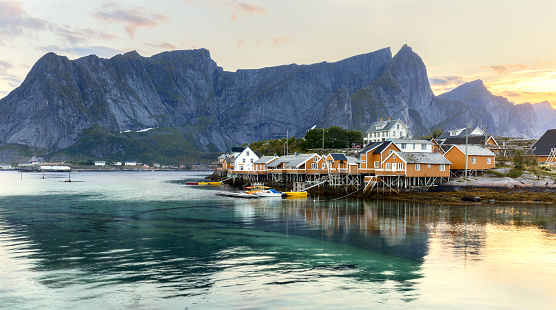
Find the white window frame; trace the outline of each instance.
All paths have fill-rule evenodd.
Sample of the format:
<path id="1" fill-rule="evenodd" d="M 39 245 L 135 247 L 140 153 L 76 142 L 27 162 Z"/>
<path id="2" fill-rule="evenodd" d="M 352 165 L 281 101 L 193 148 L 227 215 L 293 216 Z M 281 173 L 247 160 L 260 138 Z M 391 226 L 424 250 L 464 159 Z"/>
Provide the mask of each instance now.
<path id="1" fill-rule="evenodd" d="M 441 164 L 439 168 L 440 168 L 440 171 L 445 171 L 445 165 L 443 164 Z"/>
<path id="2" fill-rule="evenodd" d="M 246 161 L 245 157 L 244 159 L 243 157 L 242 162 L 245 163 Z"/>
<path id="3" fill-rule="evenodd" d="M 317 157 L 313 157 L 313 162 L 317 162 L 318 160 L 318 158 Z"/>
<path id="4" fill-rule="evenodd" d="M 420 164 L 415 164 L 415 171 L 420 171 Z"/>
<path id="5" fill-rule="evenodd" d="M 374 168 L 379 168 L 380 166 L 380 162 L 378 161 L 374 161 Z"/>
<path id="6" fill-rule="evenodd" d="M 311 168 L 314 169 L 318 169 L 318 163 L 312 163 Z"/>
<path id="7" fill-rule="evenodd" d="M 403 170 L 403 163 L 401 162 L 399 163 L 398 164 L 398 170 Z"/>
<path id="8" fill-rule="evenodd" d="M 487 158 L 487 164 L 491 164 L 491 158 Z"/>
<path id="9" fill-rule="evenodd" d="M 476 164 L 476 157 L 472 157 L 472 164 Z"/>
<path id="10" fill-rule="evenodd" d="M 386 163 L 385 166 L 385 170 L 391 170 L 391 163 Z"/>
<path id="11" fill-rule="evenodd" d="M 324 161 L 322 164 L 322 169 L 326 169 L 326 164 Z"/>

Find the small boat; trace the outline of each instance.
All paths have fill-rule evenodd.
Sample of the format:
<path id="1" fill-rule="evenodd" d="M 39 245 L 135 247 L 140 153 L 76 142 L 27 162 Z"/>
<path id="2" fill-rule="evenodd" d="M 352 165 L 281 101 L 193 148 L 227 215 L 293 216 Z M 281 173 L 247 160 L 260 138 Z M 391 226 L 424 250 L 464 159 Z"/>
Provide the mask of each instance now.
<path id="1" fill-rule="evenodd" d="M 186 182 L 186 185 L 198 185 L 198 182 Z"/>
<path id="2" fill-rule="evenodd" d="M 288 198 L 307 198 L 308 194 L 307 192 L 284 192 L 285 197 Z"/>
<path id="3" fill-rule="evenodd" d="M 218 182 L 220 181 L 216 182 L 208 182 L 208 185 L 218 186 L 222 185 L 222 182 Z"/>
<path id="4" fill-rule="evenodd" d="M 268 197 L 282 197 L 283 193 L 275 190 L 273 189 L 269 189 L 259 192 L 256 193 L 256 194 L 259 198 Z"/>
<path id="5" fill-rule="evenodd" d="M 242 198 L 246 198 L 250 199 L 254 198 L 258 198 L 259 197 L 255 194 L 249 194 L 245 192 L 229 192 L 221 191 L 217 193 L 218 195 L 231 197 Z"/>
<path id="6" fill-rule="evenodd" d="M 200 182 L 196 185 L 209 185 L 209 183 L 207 182 Z"/>

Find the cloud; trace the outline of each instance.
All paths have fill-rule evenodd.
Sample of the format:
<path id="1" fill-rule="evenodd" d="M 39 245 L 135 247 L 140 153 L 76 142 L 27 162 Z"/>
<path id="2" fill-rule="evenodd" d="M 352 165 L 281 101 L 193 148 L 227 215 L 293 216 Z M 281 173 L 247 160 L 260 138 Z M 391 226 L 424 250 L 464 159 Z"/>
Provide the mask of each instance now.
<path id="1" fill-rule="evenodd" d="M 494 71 L 499 74 L 504 74 L 516 69 L 521 70 L 526 69 L 528 65 L 520 64 L 517 64 L 513 65 L 503 65 L 483 66 L 479 67 L 482 69 L 490 69 Z"/>
<path id="2" fill-rule="evenodd" d="M 98 32 L 89 28 L 72 30 L 69 26 L 64 25 L 60 25 L 55 27 L 54 32 L 57 36 L 65 40 L 71 44 L 80 44 L 85 43 L 92 39 L 98 39 L 108 41 L 115 40 L 116 36 L 102 32 Z"/>
<path id="3" fill-rule="evenodd" d="M 80 57 L 86 55 L 96 55 L 105 58 L 109 58 L 117 54 L 120 54 L 126 51 L 103 46 L 78 46 L 64 47 L 52 45 L 48 46 L 42 47 L 42 50 L 46 52 L 53 52 L 63 54 L 68 54 Z"/>
<path id="4" fill-rule="evenodd" d="M 130 38 L 134 38 L 135 33 L 140 27 L 152 28 L 159 25 L 159 22 L 168 22 L 169 20 L 166 16 L 159 14 L 152 14 L 148 8 L 136 7 L 128 9 L 122 9 L 114 2 L 106 2 L 103 9 L 90 14 L 95 18 L 105 22 L 124 23 L 126 32 L 127 32 Z"/>
<path id="5" fill-rule="evenodd" d="M 159 42 L 155 43 L 145 43 L 143 44 L 151 47 L 160 48 L 166 50 L 175 50 L 179 49 L 179 48 L 172 44 L 167 42 Z"/>
<path id="6" fill-rule="evenodd" d="M 243 39 L 241 39 L 236 42 L 236 43 L 239 48 L 241 48 L 248 45 L 247 44 Z"/>
<path id="7" fill-rule="evenodd" d="M 278 46 L 292 41 L 292 39 L 287 37 L 280 37 L 278 38 L 274 38 L 273 41 L 272 40 L 274 46 Z"/>
<path id="8" fill-rule="evenodd" d="M 9 70 L 14 68 L 14 67 L 11 63 L 4 61 L 0 60 L 0 74 L 2 74 L 8 71 Z"/>
<path id="9" fill-rule="evenodd" d="M 4 45 L 6 39 L 25 34 L 26 32 L 40 30 L 47 28 L 49 23 L 41 19 L 29 16 L 22 7 L 18 0 L 6 0 L 4 1 L 0 1 L 0 45 Z"/>
<path id="10" fill-rule="evenodd" d="M 250 15 L 255 14 L 259 15 L 268 13 L 269 11 L 265 7 L 244 2 L 240 2 L 236 0 L 210 0 L 204 1 L 207 5 L 215 7 L 223 11 L 231 11 L 231 19 L 233 22 L 237 18 L 242 15 Z M 198 0 L 181 0 L 186 3 L 191 4 L 197 5 L 202 1 Z"/>
<path id="11" fill-rule="evenodd" d="M 507 97 L 520 97 L 522 96 L 522 92 L 516 91 L 503 91 L 499 94 L 502 96 Z"/>
<path id="12" fill-rule="evenodd" d="M 461 76 L 435 76 L 430 78 L 429 77 L 429 82 L 434 93 L 439 94 L 449 91 L 466 82 L 465 78 Z"/>

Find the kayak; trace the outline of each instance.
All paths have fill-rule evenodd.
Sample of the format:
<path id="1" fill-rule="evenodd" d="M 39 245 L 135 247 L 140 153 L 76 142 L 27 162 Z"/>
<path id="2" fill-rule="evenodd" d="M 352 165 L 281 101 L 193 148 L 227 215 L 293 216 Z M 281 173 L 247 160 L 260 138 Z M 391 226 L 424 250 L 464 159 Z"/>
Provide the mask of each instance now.
<path id="1" fill-rule="evenodd" d="M 186 185 L 198 185 L 198 182 L 186 182 Z"/>
<path id="2" fill-rule="evenodd" d="M 286 198 L 307 198 L 308 194 L 307 192 L 284 192 Z"/>

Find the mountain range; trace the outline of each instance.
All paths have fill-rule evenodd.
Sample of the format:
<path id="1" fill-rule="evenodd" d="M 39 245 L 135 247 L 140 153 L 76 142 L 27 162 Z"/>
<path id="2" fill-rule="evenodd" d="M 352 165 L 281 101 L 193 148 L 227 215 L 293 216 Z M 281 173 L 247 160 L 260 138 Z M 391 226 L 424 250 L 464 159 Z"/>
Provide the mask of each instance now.
<path id="1" fill-rule="evenodd" d="M 544 129 L 532 104 L 515 105 L 503 97 L 492 95 L 480 80 L 464 84 L 445 94 L 436 97 L 431 90 L 425 64 L 409 46 L 405 45 L 393 56 L 389 47 L 332 63 L 324 62 L 308 65 L 289 65 L 232 72 L 225 71 L 211 59 L 209 51 L 205 49 L 164 52 L 150 57 L 142 57 L 135 51 L 105 59 L 93 55 L 73 60 L 49 52 L 36 62 L 21 85 L 0 101 L 0 143 L 3 148 L 26 146 L 60 158 L 75 156 L 148 160 L 162 157 L 167 160 L 188 158 L 226 151 L 231 147 L 254 141 L 292 136 L 302 137 L 309 128 L 336 126 L 363 131 L 381 117 L 391 117 L 407 123 L 414 136 L 427 135 L 435 128 L 444 130 L 465 125 L 487 127 L 490 135 L 540 137 Z"/>

